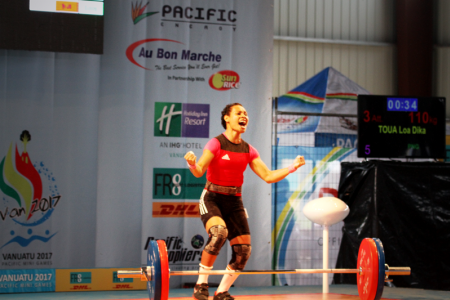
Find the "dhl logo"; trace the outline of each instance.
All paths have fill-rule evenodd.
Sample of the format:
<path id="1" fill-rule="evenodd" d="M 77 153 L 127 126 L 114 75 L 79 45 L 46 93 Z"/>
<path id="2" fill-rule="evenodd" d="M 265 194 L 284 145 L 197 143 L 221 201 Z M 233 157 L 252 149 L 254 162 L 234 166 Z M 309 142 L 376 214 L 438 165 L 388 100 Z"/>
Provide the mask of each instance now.
<path id="1" fill-rule="evenodd" d="M 153 202 L 153 217 L 200 217 L 199 211 L 199 207 L 198 203 L 194 202 L 187 202 L 183 203 L 175 202 Z"/>
<path id="2" fill-rule="evenodd" d="M 116 289 L 133 289 L 133 287 L 129 284 L 115 284 L 117 285 L 113 288 Z"/>
<path id="3" fill-rule="evenodd" d="M 59 11 L 74 12 L 78 12 L 78 3 L 76 2 L 58 1 L 56 1 L 56 10 Z"/>
<path id="4" fill-rule="evenodd" d="M 73 290 L 90 290 L 91 288 L 87 285 L 75 285 L 70 289 Z"/>

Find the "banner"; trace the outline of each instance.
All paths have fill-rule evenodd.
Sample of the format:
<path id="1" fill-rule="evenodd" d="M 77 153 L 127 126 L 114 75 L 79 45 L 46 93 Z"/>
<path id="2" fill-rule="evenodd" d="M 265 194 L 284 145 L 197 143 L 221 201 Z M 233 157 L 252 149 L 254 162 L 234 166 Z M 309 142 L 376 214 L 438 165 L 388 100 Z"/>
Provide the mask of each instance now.
<path id="1" fill-rule="evenodd" d="M 53 291 L 60 292 L 94 291 L 102 291 L 109 290 L 113 291 L 122 290 L 145 290 L 147 287 L 147 282 L 143 281 L 139 278 L 117 278 L 117 271 L 120 269 L 113 268 L 109 269 L 58 269 L 55 271 L 56 275 L 56 287 Z M 135 268 L 130 268 L 126 270 L 140 270 Z"/>
<path id="2" fill-rule="evenodd" d="M 146 247 L 148 239 L 163 239 L 167 242 L 171 269 L 196 269 L 207 235 L 198 216 L 198 202 L 205 179 L 192 177 L 183 157 L 188 150 L 200 157 L 207 142 L 224 131 L 220 123 L 221 111 L 228 103 L 239 102 L 248 110 L 250 120 L 248 129 L 242 138 L 258 150 L 263 161 L 270 165 L 270 130 L 273 26 L 273 0 L 234 1 L 127 0 L 111 1 L 105 6 L 104 54 L 100 55 L 0 50 L 0 94 L 2 129 L 0 136 L 0 264 L 3 269 L 138 267 L 146 262 Z M 253 247 L 252 257 L 248 265 L 250 269 L 269 268 L 271 207 L 271 188 L 248 168 L 243 189 L 244 204 L 248 211 Z M 243 276 L 237 280 L 236 285 L 266 285 L 270 283 L 270 276 L 253 278 Z M 224 268 L 232 253 L 225 246 L 214 268 Z M 171 280 L 171 285 L 180 287 L 182 281 L 192 282 L 194 278 L 181 277 Z"/>
<path id="3" fill-rule="evenodd" d="M 55 269 L 30 269 L 28 270 L 0 270 L 0 293 L 13 293 L 36 292 L 55 292 Z"/>

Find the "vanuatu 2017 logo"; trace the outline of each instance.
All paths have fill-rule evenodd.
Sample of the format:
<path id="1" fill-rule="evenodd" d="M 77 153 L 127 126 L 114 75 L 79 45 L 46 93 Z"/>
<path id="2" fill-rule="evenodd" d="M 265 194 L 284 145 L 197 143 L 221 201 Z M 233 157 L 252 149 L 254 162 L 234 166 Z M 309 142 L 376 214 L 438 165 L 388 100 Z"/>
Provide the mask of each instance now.
<path id="1" fill-rule="evenodd" d="M 33 163 L 27 149 L 27 145 L 31 140 L 31 134 L 25 129 L 20 136 L 20 140 L 22 144 L 23 152 L 19 153 L 18 145 L 11 143 L 6 155 L 1 159 L 0 168 L 0 197 L 3 199 L 0 202 L 0 222 L 5 230 L 4 222 L 11 220 L 15 222 L 20 227 L 14 226 L 14 230 L 9 231 L 10 239 L 7 238 L 5 243 L 0 244 L 0 249 L 10 244 L 16 243 L 23 247 L 27 246 L 34 241 L 48 242 L 55 234 L 47 230 L 40 235 L 33 231 L 31 228 L 41 224 L 48 220 L 60 202 L 61 195 L 59 195 L 54 175 L 44 163 L 43 161 Z"/>
<path id="2" fill-rule="evenodd" d="M 175 137 L 192 137 L 209 138 L 209 127 L 210 111 L 209 104 L 194 104 L 182 103 L 160 102 L 155 102 L 155 113 L 154 118 L 155 122 L 154 127 L 154 136 Z"/>
<path id="3" fill-rule="evenodd" d="M 139 3 L 137 2 L 133 4 L 132 2 L 132 19 L 134 24 L 136 24 L 143 19 L 152 15 L 158 13 L 158 11 L 152 12 L 145 12 L 146 9 L 149 3 L 148 1 L 143 7 L 142 5 L 142 1 Z"/>

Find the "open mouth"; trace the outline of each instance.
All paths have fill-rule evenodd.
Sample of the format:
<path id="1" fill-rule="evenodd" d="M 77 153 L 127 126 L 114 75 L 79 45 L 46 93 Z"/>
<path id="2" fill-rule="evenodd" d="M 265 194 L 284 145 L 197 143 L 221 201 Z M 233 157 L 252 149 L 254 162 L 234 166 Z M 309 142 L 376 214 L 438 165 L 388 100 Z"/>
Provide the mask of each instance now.
<path id="1" fill-rule="evenodd" d="M 245 120 L 240 120 L 239 123 L 240 126 L 244 126 L 244 128 L 247 124 L 247 121 Z"/>

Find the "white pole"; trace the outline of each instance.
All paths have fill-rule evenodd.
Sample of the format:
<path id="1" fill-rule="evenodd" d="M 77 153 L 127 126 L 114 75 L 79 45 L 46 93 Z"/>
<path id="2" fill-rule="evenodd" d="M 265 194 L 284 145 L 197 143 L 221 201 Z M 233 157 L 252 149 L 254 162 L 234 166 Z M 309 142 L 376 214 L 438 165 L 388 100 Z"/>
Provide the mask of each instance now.
<path id="1" fill-rule="evenodd" d="M 324 225 L 323 232 L 323 267 L 324 269 L 328 269 L 329 260 L 328 256 L 329 252 L 329 227 L 328 225 Z M 323 273 L 323 294 L 325 294 L 329 293 L 328 274 Z"/>

